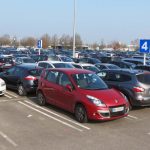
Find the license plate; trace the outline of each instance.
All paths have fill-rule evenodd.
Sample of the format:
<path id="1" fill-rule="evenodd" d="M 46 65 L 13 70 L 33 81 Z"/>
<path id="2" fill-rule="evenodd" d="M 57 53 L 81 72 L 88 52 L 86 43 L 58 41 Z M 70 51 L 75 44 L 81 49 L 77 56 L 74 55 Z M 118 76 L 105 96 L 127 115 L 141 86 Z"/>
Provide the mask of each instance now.
<path id="1" fill-rule="evenodd" d="M 124 107 L 115 107 L 117 108 L 112 108 L 112 112 L 119 112 L 124 110 Z"/>

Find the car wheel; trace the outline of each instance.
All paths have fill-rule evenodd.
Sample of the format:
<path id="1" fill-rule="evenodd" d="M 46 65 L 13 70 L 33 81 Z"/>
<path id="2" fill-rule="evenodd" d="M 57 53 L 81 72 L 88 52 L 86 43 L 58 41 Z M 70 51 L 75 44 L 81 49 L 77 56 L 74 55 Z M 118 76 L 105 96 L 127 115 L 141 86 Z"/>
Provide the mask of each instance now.
<path id="1" fill-rule="evenodd" d="M 132 110 L 133 108 L 132 103 L 131 105 L 131 100 L 129 99 L 131 99 L 128 95 L 123 93 L 126 97 L 128 101 L 129 105 L 129 110 Z"/>
<path id="2" fill-rule="evenodd" d="M 25 89 L 21 83 L 19 86 L 18 84 L 18 93 L 20 96 L 24 96 L 28 93 L 25 91 Z"/>
<path id="3" fill-rule="evenodd" d="M 46 104 L 46 100 L 42 92 L 38 91 L 37 95 L 38 103 L 40 106 L 44 106 Z"/>
<path id="4" fill-rule="evenodd" d="M 84 106 L 80 104 L 78 104 L 75 108 L 75 117 L 78 122 L 82 123 L 86 123 L 88 121 L 87 114 L 86 110 Z"/>
<path id="5" fill-rule="evenodd" d="M 129 102 L 129 110 L 132 110 L 133 108 L 133 107 L 130 101 Z"/>

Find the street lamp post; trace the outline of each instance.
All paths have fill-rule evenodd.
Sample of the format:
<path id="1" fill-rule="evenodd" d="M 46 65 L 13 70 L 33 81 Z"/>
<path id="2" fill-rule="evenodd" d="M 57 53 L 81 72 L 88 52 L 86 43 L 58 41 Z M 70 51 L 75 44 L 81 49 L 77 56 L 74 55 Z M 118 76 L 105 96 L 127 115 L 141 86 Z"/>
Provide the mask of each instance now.
<path id="1" fill-rule="evenodd" d="M 75 58 L 75 39 L 76 29 L 75 31 L 76 23 L 76 0 L 74 0 L 74 13 L 73 26 L 73 58 Z"/>

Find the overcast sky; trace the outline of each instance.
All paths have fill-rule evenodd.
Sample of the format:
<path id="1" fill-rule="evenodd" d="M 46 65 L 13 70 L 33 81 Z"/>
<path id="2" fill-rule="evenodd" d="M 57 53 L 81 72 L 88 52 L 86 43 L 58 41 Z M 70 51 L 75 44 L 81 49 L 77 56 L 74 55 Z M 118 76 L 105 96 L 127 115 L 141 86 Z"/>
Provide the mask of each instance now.
<path id="1" fill-rule="evenodd" d="M 77 11 L 76 20 L 76 32 L 80 34 L 83 40 L 83 41 L 91 43 L 94 42 L 100 42 L 102 39 L 106 42 L 110 42 L 116 40 L 123 42 L 127 44 L 132 40 L 139 38 L 150 38 L 150 0 L 76 0 L 76 13 Z M 0 37 L 4 34 L 8 34 L 12 36 L 16 36 L 20 38 L 28 36 L 34 36 L 39 37 L 46 33 L 50 35 L 56 34 L 60 37 L 62 34 L 66 34 L 73 35 L 73 4 L 74 0 L 0 0 Z"/>

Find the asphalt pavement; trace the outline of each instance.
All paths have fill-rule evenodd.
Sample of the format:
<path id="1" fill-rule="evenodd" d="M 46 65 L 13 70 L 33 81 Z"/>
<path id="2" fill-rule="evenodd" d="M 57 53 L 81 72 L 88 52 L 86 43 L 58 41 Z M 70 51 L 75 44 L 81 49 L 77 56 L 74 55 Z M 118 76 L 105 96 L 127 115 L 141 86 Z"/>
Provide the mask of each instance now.
<path id="1" fill-rule="evenodd" d="M 67 112 L 50 105 L 45 106 L 41 107 L 36 104 L 36 95 L 30 95 L 26 97 L 22 97 L 18 96 L 15 92 L 11 91 L 7 91 L 6 95 L 0 97 L 0 150 L 65 150 L 150 150 L 150 107 L 138 108 L 131 111 L 127 117 L 120 119 L 112 121 L 103 122 L 97 121 L 91 121 L 82 125 L 75 120 L 73 115 Z"/>

